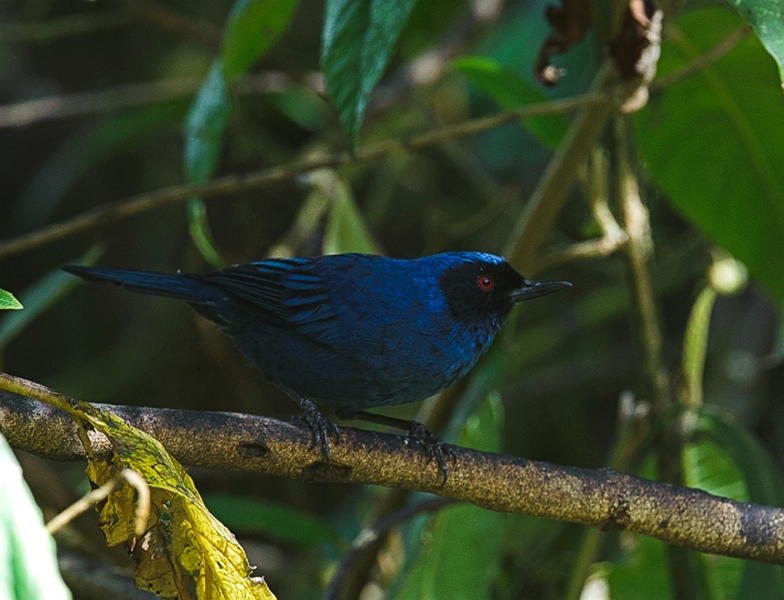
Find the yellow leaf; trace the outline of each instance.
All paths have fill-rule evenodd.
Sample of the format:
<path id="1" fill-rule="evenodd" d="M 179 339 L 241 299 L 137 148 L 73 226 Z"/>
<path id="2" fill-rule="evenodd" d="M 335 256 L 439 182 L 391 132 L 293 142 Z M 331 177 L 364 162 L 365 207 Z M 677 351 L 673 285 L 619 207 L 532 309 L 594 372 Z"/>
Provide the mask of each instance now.
<path id="1" fill-rule="evenodd" d="M 150 511 L 144 535 L 135 534 L 136 491 L 122 478 L 119 488 L 110 494 L 101 512 L 102 528 L 110 545 L 127 543 L 136 562 L 136 586 L 166 598 L 209 600 L 260 599 L 271 600 L 275 598 L 262 578 L 250 577 L 251 569 L 243 550 L 229 530 L 208 511 L 187 472 L 164 448 L 157 440 L 127 424 L 118 417 L 87 404 L 80 403 L 70 408 L 70 412 L 107 436 L 113 445 L 114 454 L 110 461 L 89 459 L 87 470 L 88 476 L 97 486 L 117 477 L 123 469 L 131 469 L 140 474 L 150 487 Z M 89 439 L 85 433 L 83 437 L 90 456 Z"/>

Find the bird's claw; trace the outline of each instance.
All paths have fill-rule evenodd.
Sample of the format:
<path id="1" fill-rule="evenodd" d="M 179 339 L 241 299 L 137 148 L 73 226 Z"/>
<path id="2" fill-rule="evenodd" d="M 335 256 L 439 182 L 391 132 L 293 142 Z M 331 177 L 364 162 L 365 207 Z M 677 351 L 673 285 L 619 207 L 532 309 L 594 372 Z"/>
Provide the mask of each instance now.
<path id="1" fill-rule="evenodd" d="M 449 474 L 448 463 L 448 459 L 455 460 L 455 456 L 449 445 L 428 429 L 422 424 L 414 421 L 410 427 L 405 439 L 406 443 L 414 443 L 421 447 L 427 458 L 428 463 L 434 460 L 440 469 L 442 476 L 442 488 L 446 482 Z"/>
<path id="2" fill-rule="evenodd" d="M 331 434 L 337 444 L 340 442 L 340 430 L 336 424 L 323 416 L 319 409 L 310 401 L 303 399 L 300 403 L 304 412 L 294 417 L 304 421 L 312 433 L 312 440 L 309 449 L 320 447 L 326 463 L 329 464 L 330 460 L 330 448 L 329 437 Z"/>

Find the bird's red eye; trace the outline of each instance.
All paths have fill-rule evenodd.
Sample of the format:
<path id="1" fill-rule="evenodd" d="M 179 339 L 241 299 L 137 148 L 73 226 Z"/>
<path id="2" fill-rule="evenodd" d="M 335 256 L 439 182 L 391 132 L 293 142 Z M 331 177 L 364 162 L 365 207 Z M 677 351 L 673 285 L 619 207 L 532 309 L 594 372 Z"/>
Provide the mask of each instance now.
<path id="1" fill-rule="evenodd" d="M 491 276 L 485 275 L 480 275 L 477 279 L 477 286 L 484 291 L 489 291 L 493 289 L 494 285 L 494 281 Z"/>

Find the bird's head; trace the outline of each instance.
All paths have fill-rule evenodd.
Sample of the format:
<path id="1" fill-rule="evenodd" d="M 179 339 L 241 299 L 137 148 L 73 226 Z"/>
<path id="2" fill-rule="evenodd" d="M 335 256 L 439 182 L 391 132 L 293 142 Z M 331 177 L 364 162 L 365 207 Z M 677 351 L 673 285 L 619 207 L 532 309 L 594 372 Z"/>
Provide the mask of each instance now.
<path id="1" fill-rule="evenodd" d="M 439 285 L 445 297 L 451 313 L 455 318 L 469 324 L 487 324 L 495 330 L 500 329 L 511 311 L 515 303 L 545 295 L 570 286 L 570 283 L 562 281 L 531 281 L 524 278 L 504 259 L 495 255 L 479 253 L 454 253 L 455 262 L 445 269 L 439 278 Z"/>

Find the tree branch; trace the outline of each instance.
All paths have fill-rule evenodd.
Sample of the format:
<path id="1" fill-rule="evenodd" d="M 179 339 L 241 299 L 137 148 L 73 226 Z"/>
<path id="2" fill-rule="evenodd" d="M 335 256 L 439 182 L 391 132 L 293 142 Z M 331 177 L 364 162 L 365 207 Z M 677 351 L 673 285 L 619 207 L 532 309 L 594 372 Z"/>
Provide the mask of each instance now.
<path id="1" fill-rule="evenodd" d="M 566 112 L 593 105 L 599 105 L 618 95 L 625 85 L 597 93 L 590 93 L 568 99 L 529 105 L 513 110 L 443 128 L 408 138 L 388 140 L 360 149 L 353 158 L 346 152 L 338 152 L 314 159 L 243 174 L 220 177 L 198 186 L 180 185 L 140 194 L 123 200 L 100 205 L 70 219 L 0 242 L 0 259 L 47 244 L 102 224 L 139 214 L 171 203 L 182 202 L 193 196 L 207 198 L 244 192 L 289 179 L 318 168 L 343 166 L 373 160 L 399 149 L 416 150 L 453 138 L 470 135 L 524 118 Z M 747 32 L 743 28 L 712 50 L 669 76 L 666 82 L 673 83 L 717 60 L 743 39 Z M 530 247 L 538 245 L 538 235 L 535 242 L 522 247 L 524 236 L 514 235 L 509 246 L 508 253 L 520 256 L 520 264 L 530 260 Z M 533 224 L 528 211 L 514 229 L 518 234 L 530 232 Z M 661 89 L 655 80 L 650 89 Z"/>
<path id="2" fill-rule="evenodd" d="M 353 156 L 347 152 L 337 152 L 312 159 L 269 168 L 253 172 L 223 176 L 201 185 L 179 185 L 137 195 L 124 200 L 99 205 L 74 217 L 4 241 L 0 245 L 0 259 L 24 251 L 52 242 L 100 225 L 139 214 L 170 204 L 184 201 L 194 196 L 209 198 L 245 192 L 290 179 L 307 172 L 322 168 L 334 168 L 381 158 L 391 152 L 402 149 L 414 151 L 457 137 L 467 136 L 524 118 L 570 111 L 586 105 L 600 103 L 606 99 L 605 94 L 587 94 L 577 97 L 528 105 L 511 111 L 460 123 L 408 138 L 392 139 L 364 147 Z"/>
<path id="3" fill-rule="evenodd" d="M 320 450 L 311 448 L 310 432 L 304 424 L 244 414 L 101 405 L 159 440 L 183 464 L 215 469 L 263 473 L 314 481 L 371 484 L 412 489 L 466 501 L 491 510 L 549 517 L 604 529 L 640 533 L 695 550 L 784 565 L 784 509 L 733 501 L 700 491 L 647 480 L 607 469 L 593 470 L 567 467 L 453 446 L 454 458 L 446 484 L 442 486 L 439 468 L 416 449 L 406 445 L 399 436 L 343 427 L 341 441 L 332 446 L 332 461 L 328 466 L 321 460 Z M 51 459 L 73 461 L 86 459 L 72 420 L 63 412 L 22 396 L 0 391 L 0 430 L 14 447 Z M 112 451 L 107 440 L 93 430 L 94 450 L 106 456 Z"/>
<path id="4" fill-rule="evenodd" d="M 126 25 L 134 21 L 135 17 L 124 10 L 112 9 L 98 12 L 78 13 L 36 21 L 7 22 L 0 24 L 0 44 L 7 45 L 14 43 L 46 43 L 68 37 Z"/>
<path id="5" fill-rule="evenodd" d="M 220 49 L 222 33 L 221 28 L 179 12 L 162 3 L 151 0 L 120 0 L 121 4 L 128 10 L 136 14 L 164 31 L 171 33 L 215 51 Z"/>

